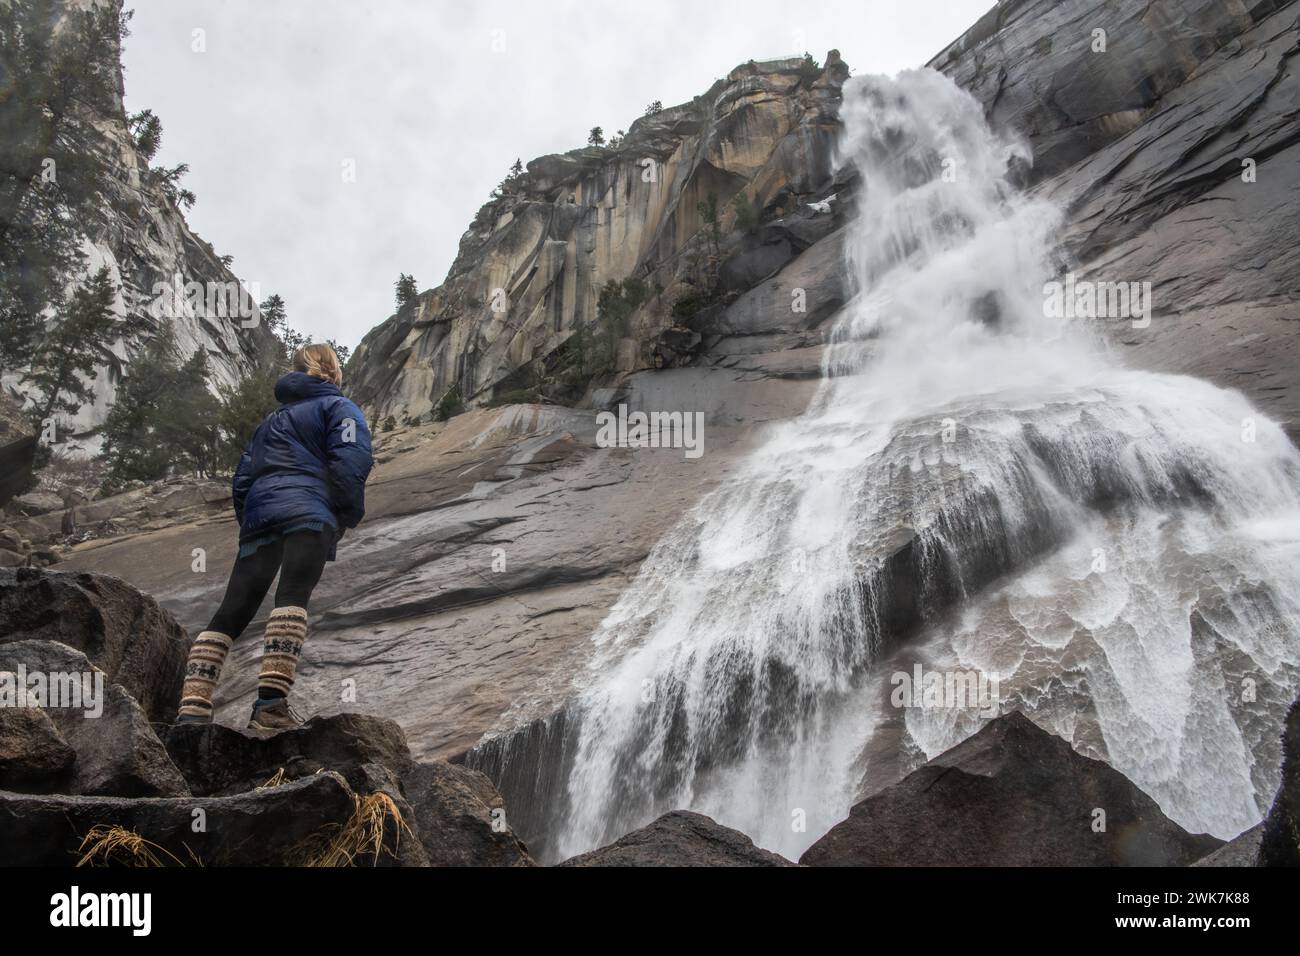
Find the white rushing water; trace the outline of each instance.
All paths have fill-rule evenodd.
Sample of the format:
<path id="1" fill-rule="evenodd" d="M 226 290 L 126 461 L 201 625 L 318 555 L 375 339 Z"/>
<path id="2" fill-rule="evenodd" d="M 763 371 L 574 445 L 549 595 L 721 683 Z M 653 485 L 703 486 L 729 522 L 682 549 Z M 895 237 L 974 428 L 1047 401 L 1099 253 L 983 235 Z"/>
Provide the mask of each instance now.
<path id="1" fill-rule="evenodd" d="M 843 155 L 863 175 L 846 265 L 861 291 L 835 321 L 820 392 L 804 416 L 776 427 L 740 469 L 665 535 L 595 635 L 595 653 L 572 712 L 580 727 L 554 852 L 559 859 L 607 842 L 673 808 L 696 809 L 793 859 L 846 814 L 856 799 L 977 731 L 982 720 L 970 710 L 891 708 L 889 674 L 899 667 L 970 668 L 999 679 L 1002 710 L 1014 708 L 1124 772 L 1187 828 L 1232 837 L 1258 820 L 1277 783 L 1276 735 L 1300 662 L 1300 458 L 1283 433 L 1239 396 L 1194 379 L 1126 370 L 1110 360 L 1085 323 L 1048 317 L 1043 292 L 1061 214 L 1007 184 L 1008 165 L 1029 160 L 1022 146 L 989 130 L 977 102 L 934 71 L 912 71 L 895 78 L 857 77 L 845 86 Z"/>

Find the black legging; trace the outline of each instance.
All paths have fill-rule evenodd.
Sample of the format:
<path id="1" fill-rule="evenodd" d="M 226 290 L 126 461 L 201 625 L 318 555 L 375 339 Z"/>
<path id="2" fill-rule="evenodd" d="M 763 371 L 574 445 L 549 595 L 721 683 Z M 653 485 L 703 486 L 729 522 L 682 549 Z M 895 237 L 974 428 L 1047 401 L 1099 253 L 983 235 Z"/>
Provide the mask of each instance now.
<path id="1" fill-rule="evenodd" d="M 334 541 L 334 532 L 328 529 L 324 531 L 301 531 L 292 533 L 275 542 L 263 545 L 252 554 L 236 561 L 222 604 L 207 629 L 237 639 L 256 615 L 278 571 L 280 576 L 274 602 L 276 607 L 300 607 L 306 609 L 312 593 L 320 578 Z"/>

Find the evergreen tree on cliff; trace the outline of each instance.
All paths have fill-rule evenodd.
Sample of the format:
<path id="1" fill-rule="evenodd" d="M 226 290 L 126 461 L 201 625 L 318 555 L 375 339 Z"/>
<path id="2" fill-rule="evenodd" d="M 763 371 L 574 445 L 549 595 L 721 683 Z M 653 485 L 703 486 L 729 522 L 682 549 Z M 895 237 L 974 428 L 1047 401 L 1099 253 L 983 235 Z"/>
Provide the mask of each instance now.
<path id="1" fill-rule="evenodd" d="M 38 388 L 42 397 L 35 413 L 38 421 L 45 422 L 57 413 L 75 415 L 83 405 L 93 399 L 93 390 L 89 383 L 97 377 L 96 367 L 105 356 L 116 334 L 117 321 L 114 307 L 117 291 L 105 265 L 75 291 L 67 307 L 58 318 L 52 319 L 32 350 L 31 368 L 22 379 Z"/>
<path id="2" fill-rule="evenodd" d="M 103 454 L 114 480 L 152 480 L 165 475 L 173 457 L 158 426 L 167 411 L 177 379 L 177 349 L 173 329 L 169 322 L 164 324 L 131 365 L 127 375 L 118 388 L 116 401 L 109 411 L 102 433 L 104 439 Z"/>
<path id="3" fill-rule="evenodd" d="M 82 229 L 98 212 L 97 196 L 104 169 L 98 133 L 84 120 L 85 114 L 116 110 L 115 85 L 120 45 L 129 17 L 108 7 L 72 11 L 63 27 L 54 35 L 50 28 L 68 8 L 56 0 L 17 0 L 0 4 L 0 58 L 3 93 L 0 97 L 0 252 L 0 372 L 27 366 L 38 346 L 45 313 L 61 306 L 66 285 L 85 264 L 80 242 Z"/>
<path id="4" fill-rule="evenodd" d="M 220 462 L 219 402 L 209 389 L 209 364 L 206 350 L 201 347 L 182 364 L 172 325 L 165 323 L 132 364 L 103 427 L 104 453 L 113 481 L 160 479 L 178 468 L 200 475 L 214 475 Z"/>
<path id="5" fill-rule="evenodd" d="M 402 273 L 395 284 L 395 296 L 397 305 L 399 309 L 403 307 L 418 295 L 418 289 L 415 278 L 411 275 Z"/>

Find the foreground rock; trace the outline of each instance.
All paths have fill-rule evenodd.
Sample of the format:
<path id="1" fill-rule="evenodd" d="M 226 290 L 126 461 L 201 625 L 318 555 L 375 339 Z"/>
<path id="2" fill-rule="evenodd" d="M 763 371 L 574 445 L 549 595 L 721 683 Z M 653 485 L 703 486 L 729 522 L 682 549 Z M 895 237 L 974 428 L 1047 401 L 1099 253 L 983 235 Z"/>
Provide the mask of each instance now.
<path id="1" fill-rule="evenodd" d="M 71 866 L 94 847 L 99 836 L 116 836 L 126 843 L 111 854 L 95 854 L 95 862 L 134 865 L 296 865 L 310 862 L 354 816 L 356 805 L 352 792 L 340 775 L 323 773 L 306 779 L 228 797 L 204 798 L 129 799 L 106 797 L 20 795 L 0 792 L 0 866 Z"/>
<path id="2" fill-rule="evenodd" d="M 1258 860 L 1261 866 L 1300 866 L 1300 698 L 1296 699 L 1289 712 L 1283 735 L 1283 760 L 1281 785 L 1263 825 Z"/>
<path id="3" fill-rule="evenodd" d="M 1259 824 L 1241 834 L 1218 849 L 1192 864 L 1195 867 L 1250 867 L 1257 866 L 1263 829 L 1263 824 Z"/>
<path id="4" fill-rule="evenodd" d="M 0 644 L 22 640 L 56 641 L 81 651 L 97 669 L 104 671 L 108 683 L 118 684 L 137 701 L 150 721 L 167 722 L 174 718 L 189 647 L 188 637 L 176 621 L 153 600 L 115 577 L 97 574 L 52 572 L 28 568 L 0 569 Z"/>
<path id="5" fill-rule="evenodd" d="M 485 775 L 469 768 L 414 760 L 401 727 L 391 720 L 359 713 L 317 717 L 298 729 L 263 739 L 217 724 L 167 727 L 164 744 L 132 690 L 145 694 L 164 722 L 170 718 L 188 643 L 171 616 L 148 598 L 116 579 L 93 575 L 26 570 L 0 578 L 0 676 L 6 697 L 0 711 L 0 865 L 70 864 L 102 835 L 117 847 L 97 862 L 127 862 L 127 850 L 144 852 L 146 863 L 225 865 L 534 865 L 506 820 L 502 799 Z M 197 811 L 214 824 L 187 837 Z M 301 815 L 289 821 L 296 800 Z"/>
<path id="6" fill-rule="evenodd" d="M 217 724 L 172 726 L 166 738 L 168 750 L 196 794 L 215 795 L 245 792 L 269 782 L 308 778 L 326 770 L 339 774 L 357 794 L 385 793 L 399 806 L 405 826 L 423 850 L 418 865 L 453 866 L 500 866 L 533 865 L 527 850 L 508 826 L 502 799 L 486 776 L 477 771 L 440 762 L 419 763 L 412 758 L 404 733 L 396 722 L 366 714 L 344 714 L 310 719 L 300 729 L 265 738 L 255 737 Z"/>
<path id="7" fill-rule="evenodd" d="M 0 643 L 0 671 L 14 674 L 13 687 L 24 674 L 29 685 L 37 679 L 47 686 L 42 696 L 28 694 L 23 702 L 14 701 L 27 712 L 41 714 L 56 731 L 57 740 L 45 740 L 46 760 L 55 760 L 64 746 L 74 753 L 71 778 L 61 785 L 52 784 L 39 792 L 132 797 L 183 796 L 190 792 L 183 777 L 168 756 L 142 708 L 120 684 L 111 683 L 80 651 L 59 642 L 26 640 Z M 0 747 L 8 731 L 0 723 Z"/>
<path id="8" fill-rule="evenodd" d="M 0 790 L 34 793 L 55 792 L 69 787 L 75 777 L 76 753 L 61 736 L 46 712 L 37 708 L 3 707 L 0 711 Z"/>
<path id="9" fill-rule="evenodd" d="M 367 779 L 363 766 L 376 763 L 400 777 L 415 767 L 402 729 L 391 720 L 360 714 L 342 714 L 331 717 L 315 717 L 299 728 L 262 739 L 218 724 L 171 726 L 165 736 L 168 752 L 196 794 L 205 796 L 233 794 L 255 788 L 274 776 L 292 780 L 313 775 L 325 769 L 338 773 L 356 788 Z"/>
<path id="10" fill-rule="evenodd" d="M 402 789 L 415 810 L 415 827 L 432 866 L 534 866 L 526 846 L 513 834 L 502 798 L 486 775 L 462 766 L 440 762 L 429 762 L 417 766 L 402 779 Z"/>
<path id="11" fill-rule="evenodd" d="M 976 735 L 937 757 L 899 782 L 853 806 L 849 818 L 833 828 L 801 856 L 801 864 L 820 866 L 1185 866 L 1223 845 L 1215 836 L 1188 833 L 1166 817 L 1152 799 L 1107 764 L 1079 755 L 1066 742 L 1042 730 L 1017 711 L 992 721 Z M 1104 832 L 1093 829 L 1104 813 Z"/>
<path id="12" fill-rule="evenodd" d="M 649 825 L 626 835 L 610 845 L 564 861 L 560 866 L 575 867 L 781 867 L 796 865 L 781 856 L 759 848 L 744 834 L 721 825 L 704 815 L 687 811 L 675 811 L 664 815 Z"/>

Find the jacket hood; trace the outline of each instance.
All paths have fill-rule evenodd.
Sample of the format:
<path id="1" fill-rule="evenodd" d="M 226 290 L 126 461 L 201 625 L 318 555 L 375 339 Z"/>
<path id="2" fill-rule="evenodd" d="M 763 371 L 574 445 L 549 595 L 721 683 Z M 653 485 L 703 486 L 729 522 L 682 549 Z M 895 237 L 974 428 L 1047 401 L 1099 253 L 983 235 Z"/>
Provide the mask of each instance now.
<path id="1" fill-rule="evenodd" d="M 285 404 L 313 398 L 343 394 L 334 384 L 306 373 L 294 371 L 282 376 L 275 385 L 275 396 L 278 401 Z"/>

